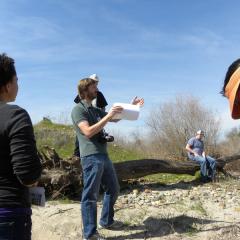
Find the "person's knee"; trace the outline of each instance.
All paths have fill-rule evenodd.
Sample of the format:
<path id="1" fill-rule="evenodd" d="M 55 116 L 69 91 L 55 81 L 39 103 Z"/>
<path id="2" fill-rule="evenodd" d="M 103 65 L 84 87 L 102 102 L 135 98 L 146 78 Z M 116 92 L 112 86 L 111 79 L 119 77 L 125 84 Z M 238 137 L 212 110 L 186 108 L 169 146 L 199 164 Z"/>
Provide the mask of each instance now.
<path id="1" fill-rule="evenodd" d="M 206 162 L 206 159 L 202 157 L 197 157 L 196 160 L 197 161 L 202 164 Z"/>
<path id="2" fill-rule="evenodd" d="M 86 189 L 88 190 L 83 190 L 82 197 L 82 202 L 90 202 L 92 203 L 97 202 L 98 196 L 98 191 L 95 189 L 91 189 L 93 190 Z"/>
<path id="3" fill-rule="evenodd" d="M 213 158 L 209 156 L 207 156 L 207 160 L 211 163 L 216 163 L 216 159 Z"/>
<path id="4" fill-rule="evenodd" d="M 90 199 L 87 198 L 85 198 L 81 200 L 82 207 L 83 206 L 87 207 L 87 206 L 91 207 L 95 207 L 97 204 L 97 199 L 93 199 L 89 198 Z"/>

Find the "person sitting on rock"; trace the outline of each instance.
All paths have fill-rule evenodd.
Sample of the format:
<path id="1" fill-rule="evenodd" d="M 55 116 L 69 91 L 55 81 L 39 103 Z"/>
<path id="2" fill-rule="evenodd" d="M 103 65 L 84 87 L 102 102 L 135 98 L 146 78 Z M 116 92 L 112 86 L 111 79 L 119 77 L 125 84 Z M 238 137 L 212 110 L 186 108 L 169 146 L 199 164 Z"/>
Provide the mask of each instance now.
<path id="1" fill-rule="evenodd" d="M 188 158 L 199 163 L 200 165 L 201 179 L 204 183 L 210 180 L 215 180 L 216 170 L 216 160 L 210 156 L 206 156 L 206 154 L 204 150 L 204 144 L 203 140 L 204 136 L 204 132 L 202 130 L 198 130 L 196 136 L 191 138 L 188 142 L 186 146 L 186 150 L 188 151 Z"/>

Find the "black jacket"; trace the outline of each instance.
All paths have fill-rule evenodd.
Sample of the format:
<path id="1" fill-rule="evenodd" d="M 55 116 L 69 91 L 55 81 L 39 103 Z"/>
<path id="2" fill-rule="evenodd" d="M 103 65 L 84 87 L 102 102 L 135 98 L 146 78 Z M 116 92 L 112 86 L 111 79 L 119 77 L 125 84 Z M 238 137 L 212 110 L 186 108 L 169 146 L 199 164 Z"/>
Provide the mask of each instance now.
<path id="1" fill-rule="evenodd" d="M 25 185 L 31 184 L 37 181 L 41 174 L 41 164 L 37 152 L 35 140 L 31 120 L 27 112 L 23 109 L 15 105 L 9 105 L 1 102 L 0 105 L 0 207 L 30 207 L 28 189 Z"/>

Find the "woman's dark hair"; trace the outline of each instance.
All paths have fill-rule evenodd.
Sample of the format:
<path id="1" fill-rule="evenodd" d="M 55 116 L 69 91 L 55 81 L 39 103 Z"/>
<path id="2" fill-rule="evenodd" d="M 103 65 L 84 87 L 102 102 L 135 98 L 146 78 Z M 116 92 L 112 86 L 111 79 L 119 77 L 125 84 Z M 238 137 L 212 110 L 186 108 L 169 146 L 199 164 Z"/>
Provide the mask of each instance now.
<path id="1" fill-rule="evenodd" d="M 9 57 L 4 53 L 2 54 L 0 54 L 0 88 L 1 88 L 7 84 L 8 82 L 12 81 L 13 77 L 16 76 L 16 72 L 14 64 L 14 59 L 13 59 Z"/>
<path id="2" fill-rule="evenodd" d="M 225 89 L 232 75 L 240 66 L 240 59 L 238 59 L 234 61 L 229 67 L 226 74 L 223 87 L 220 93 L 224 96 L 225 96 Z"/>

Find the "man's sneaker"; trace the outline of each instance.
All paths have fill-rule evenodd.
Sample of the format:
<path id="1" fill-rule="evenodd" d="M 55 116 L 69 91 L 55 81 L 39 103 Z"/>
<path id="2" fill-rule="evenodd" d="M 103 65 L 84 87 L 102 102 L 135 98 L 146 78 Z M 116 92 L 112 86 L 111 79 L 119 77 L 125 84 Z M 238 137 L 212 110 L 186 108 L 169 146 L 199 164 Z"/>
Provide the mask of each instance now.
<path id="1" fill-rule="evenodd" d="M 116 230 L 122 229 L 124 226 L 123 222 L 119 221 L 114 221 L 111 225 L 105 226 L 104 226 L 100 224 L 98 224 L 98 229 L 102 230 L 101 229 Z"/>
<path id="2" fill-rule="evenodd" d="M 83 238 L 83 240 L 105 240 L 104 236 L 103 238 L 98 232 L 94 234 L 90 237 L 88 238 Z"/>
<path id="3" fill-rule="evenodd" d="M 200 182 L 205 183 L 207 183 L 211 182 L 211 178 L 210 178 L 207 176 L 205 176 L 201 175 L 200 180 Z"/>

